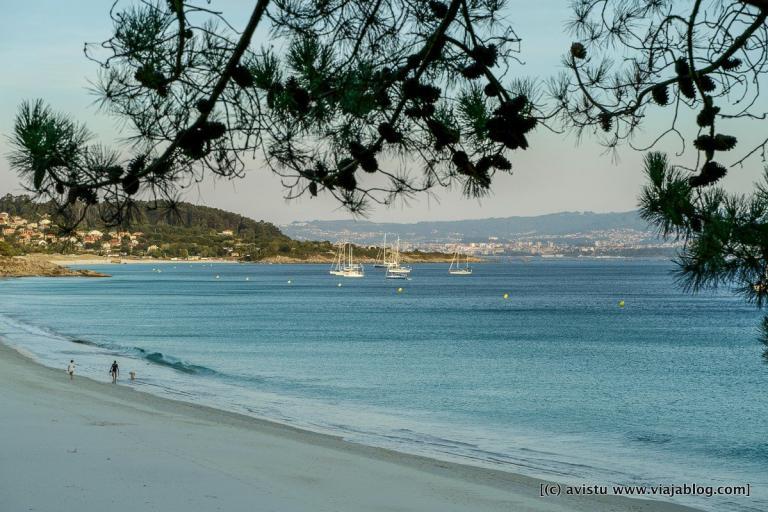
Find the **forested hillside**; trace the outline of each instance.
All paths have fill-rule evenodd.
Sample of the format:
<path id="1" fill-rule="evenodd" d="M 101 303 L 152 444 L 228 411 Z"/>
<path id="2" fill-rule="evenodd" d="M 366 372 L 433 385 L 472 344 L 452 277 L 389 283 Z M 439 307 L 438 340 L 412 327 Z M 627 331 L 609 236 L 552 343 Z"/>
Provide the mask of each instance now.
<path id="1" fill-rule="evenodd" d="M 37 252 L 111 255 L 166 258 L 171 257 L 228 257 L 245 260 L 312 261 L 328 261 L 333 259 L 337 249 L 328 241 L 296 241 L 284 234 L 272 223 L 254 220 L 238 214 L 215 208 L 187 203 L 176 203 L 172 209 L 169 204 L 139 201 L 125 226 L 105 226 L 96 214 L 87 216 L 75 233 L 59 233 L 56 227 L 55 205 L 48 203 L 36 203 L 28 196 L 8 195 L 0 197 L 0 214 L 7 213 L 6 220 L 0 219 L 0 254 L 10 255 Z M 362 259 L 374 259 L 378 249 L 358 246 L 355 253 Z M 407 260 L 422 260 L 431 256 L 424 253 L 403 254 Z M 438 259 L 445 256 L 433 255 Z"/>

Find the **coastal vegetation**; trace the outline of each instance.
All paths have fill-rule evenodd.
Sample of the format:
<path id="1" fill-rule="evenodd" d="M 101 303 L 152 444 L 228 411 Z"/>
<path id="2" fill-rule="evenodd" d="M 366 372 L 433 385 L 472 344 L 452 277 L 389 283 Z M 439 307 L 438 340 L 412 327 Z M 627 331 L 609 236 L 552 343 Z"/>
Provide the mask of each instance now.
<path id="1" fill-rule="evenodd" d="M 675 156 L 657 150 L 646 153 L 644 171 L 646 183 L 640 198 L 641 213 L 664 237 L 684 242 L 678 255 L 678 281 L 691 292 L 724 286 L 733 288 L 758 308 L 768 304 L 768 168 L 749 194 L 730 193 L 722 183 L 731 170 L 765 163 L 768 138 L 765 133 L 766 105 L 764 94 L 768 65 L 768 2 L 764 0 L 737 0 L 725 2 L 702 2 L 580 0 L 575 2 L 571 27 L 577 39 L 565 61 L 572 72 L 560 81 L 558 103 L 565 114 L 565 126 L 579 133 L 592 132 L 611 150 L 624 143 L 641 148 L 637 141 L 640 131 L 654 125 L 647 118 L 666 119 L 661 131 L 657 127 L 643 150 L 648 151 L 665 142 L 676 142 L 680 148 Z M 742 149 L 734 133 L 736 128 L 747 134 L 750 128 L 757 131 L 757 143 Z M 768 315 L 762 321 L 762 340 L 766 347 L 764 355 L 768 360 Z"/>
<path id="2" fill-rule="evenodd" d="M 10 257 L 15 256 L 19 253 L 16 248 L 5 240 L 0 240 L 0 257 Z"/>
<path id="3" fill-rule="evenodd" d="M 296 241 L 285 235 L 272 223 L 252 219 L 216 208 L 181 202 L 173 205 L 157 202 L 135 201 L 130 220 L 126 219 L 126 226 L 117 228 L 108 227 L 95 210 L 89 210 L 76 230 L 62 230 L 48 219 L 55 219 L 56 205 L 49 202 L 37 202 L 27 195 L 15 196 L 8 194 L 0 198 L 0 256 L 12 256 L 29 253 L 110 255 L 118 257 L 186 258 L 228 258 L 246 261 L 312 262 L 331 262 L 336 254 L 336 247 L 329 241 Z M 450 255 L 415 251 L 402 254 L 405 261 L 450 261 Z M 363 262 L 372 261 L 377 257 L 378 247 L 355 246 L 355 255 Z"/>

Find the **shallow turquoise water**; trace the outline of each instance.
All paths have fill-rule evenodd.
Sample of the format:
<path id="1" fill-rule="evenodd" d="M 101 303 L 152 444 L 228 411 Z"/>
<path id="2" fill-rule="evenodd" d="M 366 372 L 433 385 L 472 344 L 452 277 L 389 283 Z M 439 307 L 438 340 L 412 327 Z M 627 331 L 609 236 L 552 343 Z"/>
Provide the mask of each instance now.
<path id="1" fill-rule="evenodd" d="M 326 267 L 307 265 L 159 265 L 105 266 L 113 279 L 24 279 L 0 281 L 0 336 L 50 365 L 64 367 L 72 356 L 79 362 L 79 372 L 106 381 L 109 363 L 117 357 L 125 376 L 130 369 L 138 372 L 137 388 L 236 410 L 346 437 L 354 441 L 577 483 L 752 484 L 752 498 L 679 498 L 711 510 L 766 510 L 768 477 L 768 370 L 755 337 L 759 313 L 726 292 L 691 297 L 674 288 L 671 263 L 654 261 L 537 260 L 478 265 L 472 277 L 449 276 L 444 265 L 416 265 L 411 281 L 386 281 L 381 272 L 371 269 L 364 280 L 342 280 L 328 275 Z"/>

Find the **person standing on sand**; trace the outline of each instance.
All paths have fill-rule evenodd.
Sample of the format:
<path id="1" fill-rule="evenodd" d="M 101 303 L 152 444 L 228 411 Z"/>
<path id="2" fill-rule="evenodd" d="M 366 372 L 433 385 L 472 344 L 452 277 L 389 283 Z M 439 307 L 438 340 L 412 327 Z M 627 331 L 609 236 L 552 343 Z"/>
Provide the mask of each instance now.
<path id="1" fill-rule="evenodd" d="M 112 377 L 112 382 L 115 384 L 119 375 L 119 367 L 117 362 L 115 359 L 112 364 L 110 370 L 110 374 Z"/>
<path id="2" fill-rule="evenodd" d="M 70 380 L 73 380 L 73 377 L 75 369 L 76 364 L 75 366 L 74 360 L 70 360 L 69 364 L 67 368 L 67 373 L 69 374 Z"/>

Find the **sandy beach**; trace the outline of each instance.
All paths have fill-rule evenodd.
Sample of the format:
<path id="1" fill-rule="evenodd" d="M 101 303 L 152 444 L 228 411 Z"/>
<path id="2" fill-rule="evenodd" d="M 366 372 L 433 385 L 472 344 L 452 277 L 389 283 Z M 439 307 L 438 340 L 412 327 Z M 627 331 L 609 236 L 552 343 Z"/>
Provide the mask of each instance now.
<path id="1" fill-rule="evenodd" d="M 63 370 L 48 369 L 0 343 L 0 510 L 7 511 L 183 511 L 408 511 L 681 511 L 694 509 L 664 503 L 615 497 L 539 498 L 539 480 L 509 473 L 443 462 L 349 443 L 331 436 L 316 434 L 240 415 L 152 396 L 132 389 L 126 378 L 116 385 L 76 377 L 71 383 Z"/>
<path id="2" fill-rule="evenodd" d="M 28 258 L 47 261 L 51 263 L 63 266 L 73 266 L 110 265 L 119 262 L 127 264 L 133 263 L 165 265 L 202 264 L 235 264 L 239 261 L 232 259 L 214 258 L 202 260 L 190 260 L 150 258 L 112 257 L 90 256 L 87 255 L 37 254 L 28 255 Z"/>

